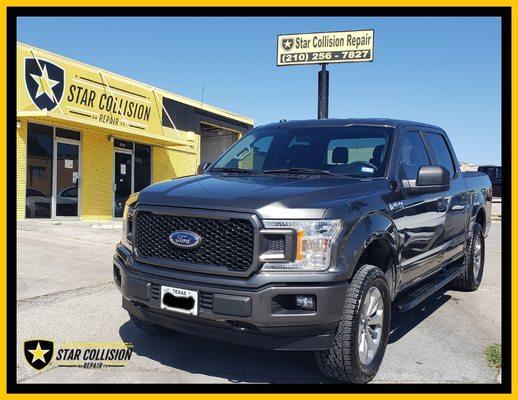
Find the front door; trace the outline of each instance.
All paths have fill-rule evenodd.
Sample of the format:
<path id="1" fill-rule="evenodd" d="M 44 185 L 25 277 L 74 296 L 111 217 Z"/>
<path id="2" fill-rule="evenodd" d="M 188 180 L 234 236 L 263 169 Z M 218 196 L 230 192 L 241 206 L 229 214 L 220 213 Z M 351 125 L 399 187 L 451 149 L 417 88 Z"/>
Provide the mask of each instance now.
<path id="1" fill-rule="evenodd" d="M 130 150 L 115 149 L 115 154 L 114 188 L 114 217 L 122 217 L 125 203 L 128 197 L 133 191 L 132 189 L 133 181 L 132 177 L 133 173 L 133 152 Z"/>
<path id="2" fill-rule="evenodd" d="M 79 184 L 80 180 L 79 173 L 79 144 L 75 142 L 62 139 L 56 139 L 55 152 L 55 217 L 78 217 L 79 193 Z"/>
<path id="3" fill-rule="evenodd" d="M 407 194 L 403 200 L 404 212 L 404 241 L 401 253 L 401 264 L 402 270 L 401 289 L 418 281 L 432 273 L 441 263 L 443 259 L 444 230 L 446 218 L 447 204 L 442 198 L 442 193 L 427 193 L 413 195 Z M 402 180 L 415 181 L 420 167 L 424 165 L 431 165 L 431 161 L 425 147 L 421 132 L 408 132 L 404 134 L 400 156 L 399 175 Z"/>

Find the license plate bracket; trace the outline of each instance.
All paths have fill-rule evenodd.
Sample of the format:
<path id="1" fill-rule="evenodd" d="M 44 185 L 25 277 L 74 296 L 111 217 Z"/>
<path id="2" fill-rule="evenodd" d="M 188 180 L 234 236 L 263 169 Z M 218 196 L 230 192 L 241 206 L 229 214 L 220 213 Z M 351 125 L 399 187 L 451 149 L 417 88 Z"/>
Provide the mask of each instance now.
<path id="1" fill-rule="evenodd" d="M 182 288 L 171 287 L 165 286 L 161 286 L 161 307 L 162 309 L 179 313 L 191 315 L 195 316 L 198 315 L 198 292 L 194 290 L 190 290 Z"/>

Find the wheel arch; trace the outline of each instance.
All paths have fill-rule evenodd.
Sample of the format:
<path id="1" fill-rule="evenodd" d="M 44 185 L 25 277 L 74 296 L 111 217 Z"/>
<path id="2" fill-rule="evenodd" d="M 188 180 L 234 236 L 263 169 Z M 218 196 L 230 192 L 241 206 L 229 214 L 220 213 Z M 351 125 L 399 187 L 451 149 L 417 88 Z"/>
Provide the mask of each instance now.
<path id="1" fill-rule="evenodd" d="M 346 241 L 344 248 L 343 255 L 346 259 L 348 267 L 346 278 L 351 279 L 362 264 L 372 264 L 384 270 L 388 257 L 392 257 L 396 266 L 398 263 L 399 255 L 399 234 L 395 224 L 387 215 L 380 213 L 372 213 L 364 216 L 356 223 Z"/>
<path id="2" fill-rule="evenodd" d="M 486 220 L 486 213 L 483 207 L 480 207 L 475 217 L 475 222 L 480 224 L 482 227 L 485 232 Z"/>
<path id="3" fill-rule="evenodd" d="M 487 224 L 487 218 L 486 211 L 482 205 L 483 204 L 478 204 L 473 207 L 473 209 L 471 215 L 470 223 L 470 227 L 469 231 L 471 232 L 473 228 L 474 223 L 478 223 L 482 226 L 482 230 L 485 236 Z"/>

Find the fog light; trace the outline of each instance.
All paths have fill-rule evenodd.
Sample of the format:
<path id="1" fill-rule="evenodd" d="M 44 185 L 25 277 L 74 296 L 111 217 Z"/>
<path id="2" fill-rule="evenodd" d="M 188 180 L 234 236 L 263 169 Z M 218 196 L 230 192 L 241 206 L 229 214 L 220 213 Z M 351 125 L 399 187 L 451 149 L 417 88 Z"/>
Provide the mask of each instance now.
<path id="1" fill-rule="evenodd" d="M 299 308 L 309 310 L 315 310 L 316 308 L 316 300 L 314 296 L 301 295 L 297 295 L 296 298 L 296 304 L 297 308 Z"/>

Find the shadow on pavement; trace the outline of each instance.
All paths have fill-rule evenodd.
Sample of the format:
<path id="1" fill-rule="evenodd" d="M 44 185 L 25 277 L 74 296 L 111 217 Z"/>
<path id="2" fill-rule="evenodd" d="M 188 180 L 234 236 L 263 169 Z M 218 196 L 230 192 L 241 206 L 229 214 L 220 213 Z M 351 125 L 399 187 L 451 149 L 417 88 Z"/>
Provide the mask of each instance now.
<path id="1" fill-rule="evenodd" d="M 337 383 L 323 377 L 318 369 L 312 352 L 294 352 L 271 351 L 199 338 L 172 331 L 168 334 L 157 336 L 142 332 L 129 321 L 120 327 L 119 332 L 123 341 L 133 343 L 133 350 L 135 354 L 157 361 L 166 366 L 183 371 L 195 374 L 201 374 L 226 379 L 231 382 L 270 383 Z"/>
<path id="2" fill-rule="evenodd" d="M 444 293 L 450 290 L 446 287 L 441 289 L 433 295 L 410 311 L 404 312 L 399 312 L 393 308 L 392 311 L 391 330 L 389 336 L 388 344 L 395 343 L 403 337 L 447 302 L 451 299 L 450 295 Z"/>
<path id="3" fill-rule="evenodd" d="M 172 331 L 161 336 L 144 333 L 134 326 L 132 322 L 128 321 L 119 328 L 120 335 L 123 340 L 134 344 L 134 352 L 140 356 L 154 360 L 164 365 L 181 371 L 226 379 L 230 382 L 273 383 L 338 383 L 323 377 L 318 369 L 312 352 L 293 352 L 271 351 L 199 338 Z M 434 312 L 452 298 L 444 293 L 449 289 L 444 288 L 414 309 L 403 313 L 393 310 L 389 344 L 397 342 Z"/>

